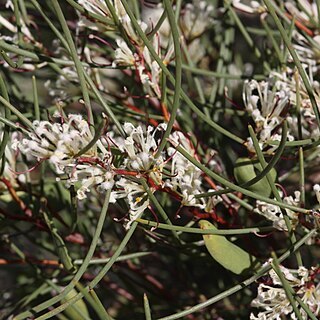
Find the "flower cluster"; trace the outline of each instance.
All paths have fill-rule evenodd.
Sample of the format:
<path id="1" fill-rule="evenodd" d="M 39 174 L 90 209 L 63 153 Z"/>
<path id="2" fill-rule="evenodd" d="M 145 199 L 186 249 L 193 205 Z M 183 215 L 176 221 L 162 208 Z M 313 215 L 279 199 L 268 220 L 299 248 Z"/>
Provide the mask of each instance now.
<path id="1" fill-rule="evenodd" d="M 35 157 L 38 162 L 47 160 L 54 166 L 55 170 L 58 175 L 67 175 L 67 186 L 81 180 L 81 186 L 78 191 L 78 198 L 83 199 L 86 197 L 85 193 L 88 192 L 91 185 L 99 185 L 100 188 L 109 189 L 113 186 L 113 175 L 110 169 L 110 153 L 100 141 L 86 151 L 86 148 L 93 139 L 88 122 L 83 119 L 81 115 L 70 114 L 67 119 L 61 118 L 61 122 L 52 123 L 48 121 L 33 121 L 33 131 L 30 132 L 28 137 L 21 140 L 16 139 L 12 146 L 15 150 L 19 149 L 24 154 Z M 91 162 L 99 163 L 98 167 L 92 167 Z"/>
<path id="2" fill-rule="evenodd" d="M 255 212 L 263 216 L 270 221 L 272 221 L 275 228 L 279 230 L 283 230 L 288 231 L 287 226 L 284 218 L 284 214 L 278 206 L 258 200 L 257 199 L 256 205 Z M 296 191 L 294 194 L 294 198 L 291 196 L 283 196 L 283 202 L 290 205 L 298 207 L 300 203 L 300 192 Z M 285 213 L 290 220 L 290 225 L 294 228 L 298 225 L 299 221 L 299 215 L 298 213 L 288 209 L 284 209 Z M 279 193 L 282 194 L 282 192 Z"/>
<path id="3" fill-rule="evenodd" d="M 158 63 L 154 58 L 134 27 L 129 16 L 122 4 L 120 0 L 114 0 L 113 2 L 115 17 L 113 17 L 104 1 L 86 1 L 78 0 L 89 12 L 98 13 L 121 24 L 125 37 L 119 35 L 115 41 L 116 47 L 112 64 L 113 68 L 124 67 L 132 69 L 135 73 L 147 94 L 152 97 L 161 98 L 160 84 L 161 76 L 161 69 Z M 207 5 L 206 1 L 201 1 L 194 4 L 190 3 L 185 6 L 182 11 L 179 22 L 184 38 L 184 45 L 189 57 L 192 61 L 197 62 L 204 56 L 204 52 L 199 45 L 200 37 L 212 23 L 211 15 L 213 10 L 213 6 Z M 150 41 L 154 50 L 166 66 L 174 57 L 174 49 L 170 33 L 170 26 L 166 18 L 159 30 L 155 33 Z M 152 32 L 155 26 L 164 12 L 164 8 L 160 4 L 150 10 L 149 6 L 144 7 L 142 13 L 143 20 L 138 20 L 139 27 L 143 33 L 147 35 Z M 92 24 L 87 23 L 87 18 L 83 17 L 80 21 L 80 27 L 88 27 Z M 105 27 L 98 24 L 100 29 Z M 98 25 L 94 25 L 95 30 Z"/>
<path id="4" fill-rule="evenodd" d="M 283 287 L 283 285 L 275 271 L 271 270 L 269 273 L 270 278 L 267 283 L 261 283 L 258 288 L 258 295 L 252 302 L 252 306 L 264 310 L 256 315 L 252 314 L 250 315 L 250 319 L 255 320 L 263 320 L 282 319 L 283 316 L 290 317 L 290 319 L 298 319 Z M 294 291 L 294 292 L 316 317 L 320 317 L 320 284 L 318 276 L 319 271 L 316 267 L 309 270 L 304 267 L 301 267 L 296 270 L 291 270 L 281 266 L 280 267 L 281 272 L 288 283 Z M 309 319 L 309 318 L 306 312 L 298 302 L 295 302 L 298 309 L 303 319 Z"/>
<path id="5" fill-rule="evenodd" d="M 96 141 L 88 123 L 81 115 L 70 114 L 66 119 L 60 117 L 60 122 L 34 121 L 33 128 L 28 137 L 21 140 L 16 139 L 13 145 L 14 149 L 20 151 L 24 154 L 34 157 L 38 162 L 47 161 L 52 164 L 59 179 L 64 180 L 67 187 L 74 185 L 77 189 L 77 199 L 82 200 L 87 198 L 87 194 L 94 188 L 99 192 L 104 192 L 112 189 L 110 202 L 116 202 L 119 198 L 127 201 L 129 208 L 130 221 L 132 221 L 142 213 L 149 205 L 149 197 L 138 179 L 145 178 L 149 183 L 151 192 L 164 188 L 170 189 L 181 201 L 182 206 L 198 207 L 208 212 L 214 210 L 215 204 L 219 202 L 220 198 L 198 199 L 194 196 L 204 191 L 201 171 L 172 147 L 168 146 L 166 150 L 159 153 L 158 148 L 163 133 L 166 128 L 166 124 L 161 124 L 156 127 L 148 126 L 145 130 L 140 124 L 136 127 L 130 123 L 125 123 L 123 127 L 127 138 L 115 135 L 113 131 L 103 135 Z M 169 139 L 173 146 L 182 145 L 189 154 L 195 157 L 197 152 L 192 146 L 191 142 L 182 132 L 176 131 L 170 135 Z M 170 166 L 171 176 L 164 177 L 163 172 L 164 168 Z M 114 161 L 114 153 L 121 155 L 120 160 Z M 109 151 L 112 144 L 113 151 Z M 169 160 L 165 160 L 167 156 Z"/>
<path id="6" fill-rule="evenodd" d="M 266 142 L 274 140 L 280 140 L 281 136 L 279 130 L 280 125 L 288 112 L 290 92 L 287 87 L 280 88 L 280 90 L 273 90 L 272 82 L 273 78 L 267 81 L 258 82 L 254 80 L 245 82 L 243 92 L 243 98 L 247 112 L 252 118 L 255 123 L 255 129 L 259 139 L 262 148 L 264 147 Z M 250 151 L 254 150 L 252 145 L 251 138 L 248 142 L 248 147 Z M 294 139 L 290 134 L 287 138 L 289 141 Z"/>

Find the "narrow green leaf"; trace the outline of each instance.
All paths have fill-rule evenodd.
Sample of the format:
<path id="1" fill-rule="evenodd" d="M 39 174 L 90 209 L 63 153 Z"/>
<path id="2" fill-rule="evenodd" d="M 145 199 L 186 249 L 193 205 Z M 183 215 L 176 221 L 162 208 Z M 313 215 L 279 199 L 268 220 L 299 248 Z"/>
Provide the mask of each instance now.
<path id="1" fill-rule="evenodd" d="M 51 218 L 45 210 L 46 199 L 41 199 L 41 208 L 40 210 L 50 231 L 56 246 L 57 252 L 61 261 L 61 262 L 65 268 L 68 272 L 72 273 L 76 271 L 76 269 L 73 265 L 72 260 L 69 254 L 66 246 L 63 239 L 58 232 L 58 230 L 55 226 L 52 217 Z"/>
<path id="2" fill-rule="evenodd" d="M 145 292 L 143 298 L 144 302 L 144 306 L 145 318 L 146 320 L 150 320 L 152 319 L 150 307 L 148 298 L 146 293 Z"/>

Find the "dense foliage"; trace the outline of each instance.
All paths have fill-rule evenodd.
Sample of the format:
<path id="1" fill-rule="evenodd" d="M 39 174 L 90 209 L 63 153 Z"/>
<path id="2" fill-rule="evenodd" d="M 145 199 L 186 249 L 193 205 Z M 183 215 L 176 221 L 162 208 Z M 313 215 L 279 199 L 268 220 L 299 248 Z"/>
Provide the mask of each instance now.
<path id="1" fill-rule="evenodd" d="M 320 99 L 320 0 L 257 1 L 227 0 L 186 1 L 90 0 L 10 0 L 0 7 L 0 160 L 0 280 L 0 315 L 1 319 L 193 319 L 316 319 L 320 318 L 319 219 L 320 187 L 319 183 Z"/>

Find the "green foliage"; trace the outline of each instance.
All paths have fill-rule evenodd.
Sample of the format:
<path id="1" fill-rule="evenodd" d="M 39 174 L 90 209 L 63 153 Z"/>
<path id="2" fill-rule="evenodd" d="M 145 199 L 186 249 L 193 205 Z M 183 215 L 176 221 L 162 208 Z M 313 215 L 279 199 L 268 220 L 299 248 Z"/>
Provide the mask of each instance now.
<path id="1" fill-rule="evenodd" d="M 238 246 L 226 239 L 226 237 L 217 235 L 203 235 L 204 241 L 207 249 L 213 258 L 226 269 L 236 274 L 246 273 L 251 270 L 251 272 L 259 266 L 256 257 L 255 257 L 242 249 Z M 214 225 L 207 221 L 201 220 L 199 223 L 200 228 L 204 230 L 212 229 L 213 230 L 218 230 Z"/>
<path id="2" fill-rule="evenodd" d="M 316 319 L 320 317 L 319 224 L 320 189 L 318 182 L 320 164 L 319 65 L 320 1 L 226 1 L 51 0 L 12 0 L 0 6 L 0 214 L 0 319 L 107 319 L 227 319 L 231 320 L 281 318 Z"/>
<path id="3" fill-rule="evenodd" d="M 244 185 L 257 176 L 257 174 L 261 173 L 262 169 L 261 164 L 248 158 L 242 158 L 237 159 L 234 169 L 234 175 L 237 181 L 240 185 Z M 248 189 L 261 195 L 267 197 L 269 197 L 271 193 L 271 188 L 266 177 L 262 177 L 259 181 L 251 185 L 247 186 Z M 273 167 L 270 171 L 271 177 L 273 182 L 275 182 L 277 175 L 276 171 Z"/>

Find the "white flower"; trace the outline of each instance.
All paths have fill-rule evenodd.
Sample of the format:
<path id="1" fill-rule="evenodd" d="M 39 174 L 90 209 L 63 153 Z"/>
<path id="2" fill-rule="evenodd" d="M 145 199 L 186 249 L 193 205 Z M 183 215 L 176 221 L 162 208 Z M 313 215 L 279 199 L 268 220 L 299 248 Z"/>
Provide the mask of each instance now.
<path id="1" fill-rule="evenodd" d="M 12 0 L 7 0 L 5 6 L 5 8 L 11 8 L 9 9 L 14 10 L 14 6 Z"/>
<path id="2" fill-rule="evenodd" d="M 103 16 L 109 19 L 117 19 L 116 24 L 119 22 L 122 26 L 124 30 L 127 34 L 131 41 L 136 44 L 141 44 L 141 39 L 136 33 L 131 23 L 131 21 L 124 8 L 120 0 L 111 0 L 110 3 L 114 8 L 117 17 L 113 17 L 106 4 L 105 0 L 78 0 L 78 3 L 84 7 L 89 12 Z M 100 22 L 92 23 L 83 16 L 79 23 L 80 27 L 88 27 L 95 30 L 100 29 L 101 31 L 110 30 L 110 26 L 107 24 L 103 24 Z M 144 22 L 138 21 L 139 24 L 143 31 L 146 31 L 147 26 Z"/>
<path id="3" fill-rule="evenodd" d="M 268 81 L 257 82 L 256 80 L 246 81 L 245 82 L 243 90 L 243 99 L 246 109 L 255 123 L 256 129 L 255 129 L 258 134 L 259 141 L 262 145 L 269 140 L 274 140 L 275 129 L 280 125 L 282 121 L 286 116 L 287 108 L 289 104 L 290 90 L 285 86 L 275 89 L 272 88 L 271 79 Z"/>
<path id="4" fill-rule="evenodd" d="M 18 187 L 18 180 L 21 182 L 25 182 L 26 178 L 24 174 L 17 177 L 16 171 L 20 170 L 25 171 L 27 167 L 23 164 L 18 163 L 17 158 L 17 154 L 12 150 L 16 150 L 12 147 L 14 145 L 19 135 L 16 131 L 9 139 L 8 143 L 5 148 L 4 166 L 3 177 L 4 178 L 9 181 L 10 185 L 13 187 Z M 4 189 L 3 188 L 7 189 L 7 187 L 1 182 L 0 186 L 0 190 Z M 0 132 L 0 138 L 2 141 L 3 133 L 3 132 Z M 1 159 L 0 164 L 1 165 L 2 165 L 2 161 Z M 11 149 L 10 147 L 11 144 Z"/>
<path id="5" fill-rule="evenodd" d="M 310 71 L 316 74 L 319 69 L 320 55 L 320 36 L 318 35 L 308 38 L 295 31 L 293 34 L 293 38 L 295 42 L 293 46 L 297 53 L 301 62 L 302 62 L 305 67 L 310 69 Z M 289 62 L 293 61 L 292 57 L 289 54 L 288 58 Z"/>
<path id="6" fill-rule="evenodd" d="M 181 29 L 183 33 L 186 40 L 192 40 L 200 36 L 208 27 L 212 22 L 210 16 L 213 10 L 213 6 L 208 5 L 206 1 L 195 1 L 195 4 L 188 3 L 182 11 L 179 22 L 180 22 Z"/>
<path id="7" fill-rule="evenodd" d="M 64 173 L 64 166 L 72 163 L 75 155 L 81 150 L 88 145 L 93 138 L 93 136 L 89 128 L 87 121 L 83 120 L 81 115 L 69 115 L 67 123 L 51 123 L 47 121 L 34 121 L 33 123 L 34 131 L 29 134 L 29 139 L 23 139 L 21 143 L 18 144 L 18 148 L 24 153 L 33 155 L 39 161 L 43 159 L 48 159 L 55 167 L 58 174 Z M 94 146 L 83 155 L 91 157 L 96 156 L 96 148 Z"/>
<path id="8" fill-rule="evenodd" d="M 114 0 L 114 5 L 116 13 L 122 26 L 131 42 L 136 45 L 143 45 L 143 41 L 141 39 L 137 34 L 131 22 L 131 20 L 120 0 Z M 138 23 L 143 32 L 145 32 L 147 28 L 147 24 L 145 22 L 138 20 Z"/>
<path id="9" fill-rule="evenodd" d="M 139 57 L 139 62 L 137 66 L 137 69 L 141 82 L 144 86 L 146 91 L 151 95 L 155 94 L 157 98 L 161 98 L 160 81 L 161 69 L 157 62 L 153 58 L 150 53 L 149 49 L 146 47 L 142 47 L 144 49 L 140 48 Z M 160 55 L 160 48 L 159 44 L 160 44 L 159 36 L 157 33 L 153 38 L 153 42 L 152 42 L 154 50 Z M 174 51 L 172 50 L 173 46 L 170 46 L 167 51 L 167 53 L 163 60 L 165 64 L 169 62 L 172 55 Z"/>
<path id="10" fill-rule="evenodd" d="M 287 8 L 289 19 L 295 19 L 296 27 L 292 34 L 293 46 L 301 61 L 305 69 L 314 74 L 315 75 L 319 73 L 320 51 L 320 37 L 317 31 L 318 25 L 318 7 L 316 1 L 302 0 L 293 1 L 289 0 L 284 3 L 286 10 Z M 288 55 L 288 62 L 293 62 L 291 55 Z"/>
<path id="11" fill-rule="evenodd" d="M 315 184 L 313 187 L 313 189 L 316 195 L 317 199 L 317 200 L 319 203 L 320 205 L 320 186 L 319 184 Z"/>
<path id="12" fill-rule="evenodd" d="M 193 164 L 181 154 L 172 147 L 168 147 L 167 151 L 169 156 L 171 159 L 171 178 L 167 180 L 165 185 L 182 196 L 181 204 L 185 206 L 194 206 L 202 209 L 206 209 L 206 203 L 204 198 L 195 199 L 195 195 L 202 193 L 202 171 Z M 195 150 L 190 140 L 181 132 L 176 131 L 170 135 L 169 140 L 175 147 L 179 145 L 185 149 L 192 157 L 196 157 Z"/>
<path id="13" fill-rule="evenodd" d="M 129 221 L 127 227 L 139 216 L 140 216 L 149 205 L 149 199 L 147 193 L 142 185 L 136 180 L 140 175 L 151 179 L 156 185 L 162 185 L 162 174 L 164 163 L 163 155 L 156 156 L 161 136 L 161 131 L 166 130 L 166 124 L 161 124 L 157 127 L 148 126 L 145 131 L 141 126 L 135 126 L 130 123 L 125 123 L 123 127 L 128 137 L 124 139 L 119 138 L 116 142 L 120 151 L 125 153 L 125 158 L 119 169 L 115 169 L 114 172 L 122 177 L 116 182 L 114 188 L 111 194 L 110 202 L 115 202 L 119 199 L 124 199 L 128 204 L 129 208 Z M 157 188 L 154 186 L 150 187 L 151 192 L 155 192 Z M 160 134 L 159 139 L 155 136 Z"/>
<path id="14" fill-rule="evenodd" d="M 111 14 L 104 0 L 78 0 L 78 2 L 83 8 L 92 13 L 98 14 L 103 16 L 110 17 L 111 15 Z"/>
<path id="15" fill-rule="evenodd" d="M 217 204 L 223 201 L 221 197 L 222 196 L 213 195 L 215 196 L 213 196 L 206 198 L 206 205 L 204 210 L 207 212 L 212 212 L 214 211 Z M 217 190 L 212 189 L 208 189 L 207 192 L 213 192 Z"/>
<path id="16" fill-rule="evenodd" d="M 144 189 L 140 184 L 133 181 L 125 178 L 121 178 L 121 179 L 115 183 L 116 191 L 112 191 L 111 195 L 110 202 L 115 202 L 119 199 L 125 199 L 130 207 L 129 214 L 129 221 L 126 227 L 128 228 L 134 220 L 140 216 L 147 208 L 149 205 L 149 199 L 147 193 Z M 154 191 L 156 190 L 151 190 Z"/>
<path id="17" fill-rule="evenodd" d="M 104 192 L 112 188 L 114 184 L 113 176 L 114 176 L 113 172 L 100 167 L 86 164 L 82 165 L 78 165 L 74 167 L 67 167 L 66 172 L 69 176 L 66 185 L 67 187 L 71 185 L 80 184 L 80 186 L 77 190 L 77 197 L 80 201 L 87 197 L 86 193 L 90 192 L 90 187 L 94 186 L 98 186 L 98 192 Z"/>
<path id="18" fill-rule="evenodd" d="M 280 122 L 279 119 L 282 119 L 281 115 L 289 100 L 289 91 L 286 87 L 280 88 L 276 91 L 272 89 L 271 80 L 258 82 L 255 80 L 250 81 L 246 80 L 244 86 L 243 94 L 243 98 L 245 105 L 246 109 L 252 114 L 253 119 L 257 124 L 266 120 L 273 119 L 278 123 Z"/>
<path id="19" fill-rule="evenodd" d="M 98 191 L 104 191 L 112 188 L 113 184 L 113 172 L 109 161 L 111 154 L 107 151 L 99 140 L 92 147 L 79 157 L 76 155 L 93 140 L 93 136 L 90 130 L 88 122 L 83 119 L 81 115 L 69 114 L 67 123 L 51 123 L 47 121 L 33 121 L 34 131 L 29 133 L 29 139 L 24 139 L 20 142 L 18 141 L 14 144 L 22 153 L 36 157 L 38 161 L 47 160 L 51 162 L 54 166 L 58 175 L 67 174 L 66 186 L 77 184 L 79 187 L 77 193 L 77 197 L 81 200 L 86 198 L 86 194 L 91 186 L 98 186 Z M 97 150 L 99 148 L 99 155 Z"/>
<path id="20" fill-rule="evenodd" d="M 167 128 L 165 124 L 162 124 L 155 128 L 149 125 L 146 131 L 140 126 L 135 127 L 130 123 L 124 123 L 124 129 L 128 136 L 119 146 L 120 150 L 127 153 L 127 157 L 124 162 L 125 167 L 130 170 L 142 172 L 147 172 L 157 184 L 160 184 L 162 180 L 162 173 L 164 160 L 161 154 L 156 159 L 155 156 L 161 139 L 156 139 L 155 135 Z"/>
<path id="21" fill-rule="evenodd" d="M 245 3 L 244 4 L 242 0 L 233 0 L 232 3 L 233 6 L 237 9 L 244 12 L 249 13 L 262 13 L 266 11 L 266 8 L 263 6 L 257 1 L 245 1 Z"/>
<path id="22" fill-rule="evenodd" d="M 164 9 L 161 3 L 160 2 L 157 6 L 149 7 L 151 6 L 144 5 L 142 8 L 142 20 L 145 21 L 148 26 L 148 27 L 147 31 L 152 30 L 157 24 L 164 11 Z M 158 31 L 158 33 L 160 37 L 160 45 L 164 48 L 166 48 L 168 44 L 171 32 L 170 27 L 170 25 L 167 18 L 166 18 L 162 24 Z"/>
<path id="23" fill-rule="evenodd" d="M 285 291 L 283 289 L 275 288 L 262 284 L 260 284 L 258 288 L 258 294 L 257 298 L 252 301 L 252 306 L 256 308 L 263 308 L 266 310 L 263 312 L 259 312 L 256 317 L 252 312 L 250 315 L 250 319 L 255 320 L 272 320 L 274 319 L 281 320 L 281 315 L 287 315 L 293 312 L 292 307 L 287 299 Z"/>
<path id="24" fill-rule="evenodd" d="M 34 39 L 31 32 L 30 31 L 24 20 L 20 17 L 20 27 L 19 32 L 20 32 L 26 36 L 25 41 L 32 40 L 34 41 Z M 0 14 L 0 25 L 2 25 L 12 32 L 15 33 L 17 32 L 17 27 L 13 25 L 7 20 L 3 17 L 5 17 L 5 15 Z M 11 0 L 7 0 L 5 6 L 5 7 L 14 11 L 14 5 L 12 1 Z"/>
<path id="25" fill-rule="evenodd" d="M 273 222 L 273 226 L 279 230 L 283 230 L 287 231 L 288 230 L 281 210 L 278 206 L 261 201 L 257 200 L 256 204 L 257 208 L 253 211 L 263 216 L 269 220 Z M 300 203 L 300 192 L 295 190 L 294 194 L 295 198 L 291 196 L 287 196 L 283 198 L 283 202 L 298 207 Z M 299 215 L 298 213 L 288 209 L 284 209 L 290 219 L 291 226 L 294 228 L 296 227 L 299 221 L 298 217 Z"/>
<path id="26" fill-rule="evenodd" d="M 299 21 L 304 25 L 312 27 L 316 23 L 318 22 L 318 10 L 317 5 L 315 1 L 301 0 L 294 1 L 290 0 L 291 1 L 285 1 L 284 5 L 289 12 L 293 17 Z M 303 10 L 299 9 L 303 7 Z"/>
<path id="27" fill-rule="evenodd" d="M 300 101 L 300 112 L 302 135 L 302 139 L 313 138 L 320 138 L 320 133 L 316 119 L 310 99 L 309 95 L 301 78 L 299 75 L 289 68 L 287 68 L 285 72 L 281 73 L 273 72 L 271 74 L 273 78 L 277 79 L 275 83 L 276 87 L 280 89 L 286 87 L 290 94 L 289 95 L 290 104 L 296 107 L 297 105 L 297 96 Z M 289 127 L 290 135 L 295 138 L 299 138 L 299 132 L 298 119 L 296 113 L 286 117 Z M 313 80 L 313 76 L 311 72 L 309 74 L 309 80 L 311 85 L 313 89 L 314 96 L 318 105 L 320 102 L 320 85 L 318 81 Z"/>
<path id="28" fill-rule="evenodd" d="M 252 302 L 252 307 L 263 309 L 266 311 L 259 312 L 257 316 L 252 313 L 249 318 L 255 320 L 283 319 L 284 315 L 290 316 L 291 319 L 296 319 L 293 309 L 286 295 L 285 291 L 282 287 L 282 284 L 277 274 L 272 269 L 269 273 L 271 281 L 266 284 L 260 284 L 258 288 L 258 295 Z M 320 286 L 318 280 L 314 277 L 315 273 L 315 269 L 308 270 L 304 267 L 300 267 L 299 269 L 295 270 L 288 269 L 280 265 L 280 269 L 283 275 L 295 292 L 308 307 L 316 317 L 320 315 Z M 301 314 L 303 320 L 309 319 L 306 313 L 296 301 L 298 310 Z"/>
<path id="29" fill-rule="evenodd" d="M 115 51 L 115 58 L 112 64 L 113 67 L 120 66 L 131 66 L 135 64 L 135 57 L 125 41 L 121 39 L 117 39 L 116 42 L 118 46 L 118 47 Z"/>

